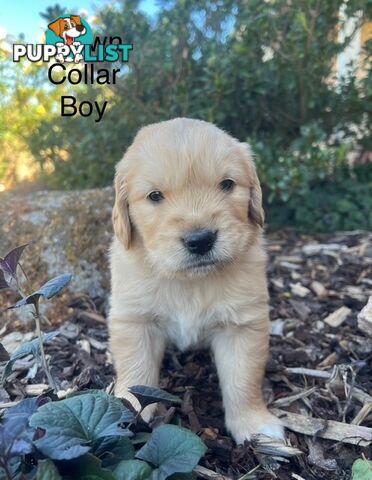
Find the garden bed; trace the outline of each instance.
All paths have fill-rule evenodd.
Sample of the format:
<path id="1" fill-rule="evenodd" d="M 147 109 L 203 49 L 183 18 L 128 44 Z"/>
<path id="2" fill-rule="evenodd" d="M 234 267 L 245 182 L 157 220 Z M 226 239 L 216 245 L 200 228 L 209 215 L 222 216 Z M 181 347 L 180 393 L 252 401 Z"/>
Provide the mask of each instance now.
<path id="1" fill-rule="evenodd" d="M 350 478 L 351 465 L 366 452 L 372 439 L 372 417 L 371 413 L 372 391 L 371 364 L 372 339 L 364 329 L 358 327 L 357 315 L 366 303 L 372 290 L 371 271 L 371 235 L 361 232 L 322 236 L 300 236 L 288 231 L 269 235 L 267 246 L 270 257 L 268 269 L 273 331 L 271 349 L 264 389 L 269 404 L 291 429 L 286 432 L 291 445 L 302 451 L 301 455 L 285 458 L 276 451 L 276 458 L 265 454 L 255 442 L 237 448 L 224 428 L 223 413 L 216 371 L 209 352 L 203 351 L 181 353 L 172 348 L 167 350 L 161 377 L 161 387 L 182 398 L 182 405 L 173 407 L 160 406 L 156 423 L 169 422 L 179 417 L 182 424 L 201 436 L 209 450 L 201 462 L 200 478 L 238 479 L 248 472 L 255 470 L 249 478 L 268 479 L 275 475 L 282 480 L 294 478 L 339 480 Z M 72 389 L 113 389 L 114 372 L 107 346 L 107 327 L 104 313 L 107 305 L 106 299 L 78 296 L 70 305 L 70 316 L 58 320 L 60 332 L 45 348 L 50 358 L 51 371 L 62 395 Z M 43 393 L 48 388 L 42 370 L 37 368 L 32 356 L 16 361 L 11 375 L 0 391 L 0 407 L 4 408 L 25 397 Z M 12 324 L 6 324 L 3 329 L 5 347 L 14 346 L 30 336 L 20 328 L 13 332 Z M 52 327 L 45 324 L 44 331 Z M 222 476 L 212 476 L 213 471 Z"/>

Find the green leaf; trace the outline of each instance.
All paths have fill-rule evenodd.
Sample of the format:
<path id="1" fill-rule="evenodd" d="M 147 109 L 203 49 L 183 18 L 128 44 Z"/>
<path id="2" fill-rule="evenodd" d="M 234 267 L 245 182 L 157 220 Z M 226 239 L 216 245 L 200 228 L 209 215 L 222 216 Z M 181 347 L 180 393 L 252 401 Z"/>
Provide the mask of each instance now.
<path id="1" fill-rule="evenodd" d="M 186 473 L 191 472 L 205 453 L 207 448 L 201 440 L 194 434 L 190 431 L 174 425 L 163 425 L 154 430 L 149 440 L 137 453 L 136 457 L 158 467 L 151 476 L 151 480 L 164 480 L 174 473 Z"/>
<path id="2" fill-rule="evenodd" d="M 130 460 L 134 458 L 135 452 L 131 439 L 125 437 L 111 436 L 102 438 L 96 441 L 92 448 L 92 451 L 96 457 L 100 458 L 104 467 L 111 467 L 117 465 L 120 461 L 125 460 Z"/>
<path id="3" fill-rule="evenodd" d="M 106 469 L 102 468 L 101 461 L 92 454 L 88 453 L 88 454 L 72 460 L 68 462 L 64 462 L 63 469 L 63 478 L 69 478 L 79 480 L 115 480 L 115 478 L 112 473 L 112 472 Z"/>
<path id="4" fill-rule="evenodd" d="M 146 463 L 142 461 L 138 460 L 127 460 L 119 463 L 113 472 L 115 480 L 147 480 L 150 478 L 152 471 L 151 467 Z"/>
<path id="5" fill-rule="evenodd" d="M 30 304 L 36 304 L 41 296 L 50 299 L 56 295 L 64 288 L 69 284 L 72 278 L 72 274 L 65 274 L 54 278 L 46 283 L 35 292 L 19 301 L 11 308 L 18 308 L 25 305 Z"/>
<path id="6" fill-rule="evenodd" d="M 143 408 L 150 404 L 159 402 L 172 403 L 181 403 L 181 399 L 178 397 L 158 388 L 146 386 L 137 385 L 129 388 L 129 390 L 138 400 Z"/>
<path id="7" fill-rule="evenodd" d="M 43 406 L 31 417 L 30 424 L 36 428 L 41 428 L 45 430 L 45 435 L 35 442 L 36 447 L 45 455 L 53 459 L 72 459 L 87 453 L 97 439 L 108 436 L 128 436 L 133 434 L 119 425 L 123 423 L 129 423 L 135 418 L 131 411 L 125 408 L 120 400 L 103 392 L 92 394 L 88 393 L 56 402 L 51 402 Z"/>
<path id="8" fill-rule="evenodd" d="M 24 343 L 18 348 L 15 351 L 11 356 L 4 369 L 3 375 L 3 379 L 7 377 L 11 372 L 12 366 L 16 360 L 20 359 L 30 354 L 36 357 L 40 356 L 40 343 L 38 338 Z M 43 334 L 42 339 L 43 343 L 46 343 L 51 340 L 55 337 L 61 333 L 58 331 L 54 331 Z"/>
<path id="9" fill-rule="evenodd" d="M 353 463 L 352 470 L 352 480 L 372 480 L 372 461 L 367 460 L 363 459 L 358 459 Z"/>
<path id="10" fill-rule="evenodd" d="M 46 459 L 47 460 L 43 460 L 39 461 L 38 466 L 36 478 L 36 480 L 62 480 L 62 478 L 59 473 L 55 465 L 52 460 Z"/>

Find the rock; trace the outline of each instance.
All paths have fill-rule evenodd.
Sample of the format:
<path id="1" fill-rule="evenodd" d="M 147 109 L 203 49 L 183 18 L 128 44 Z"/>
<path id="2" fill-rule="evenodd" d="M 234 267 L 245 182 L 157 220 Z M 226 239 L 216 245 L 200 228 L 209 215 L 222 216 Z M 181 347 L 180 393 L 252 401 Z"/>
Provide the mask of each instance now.
<path id="1" fill-rule="evenodd" d="M 326 323 L 332 327 L 336 328 L 340 326 L 346 319 L 349 314 L 351 313 L 351 309 L 347 307 L 343 306 L 338 309 L 323 319 L 325 323 Z"/>
<path id="2" fill-rule="evenodd" d="M 71 273 L 75 276 L 67 292 L 52 302 L 45 304 L 54 307 L 43 309 L 50 320 L 61 316 L 61 309 L 66 310 L 69 298 L 82 293 L 87 294 L 91 297 L 107 297 L 109 287 L 108 250 L 112 234 L 111 219 L 111 210 L 114 198 L 113 188 L 106 188 L 82 191 L 60 192 L 52 191 L 34 192 L 22 195 L 11 192 L 0 193 L 0 256 L 3 256 L 14 247 L 26 243 L 30 244 L 23 253 L 21 263 L 28 277 L 30 286 L 23 284 L 28 293 L 37 288 L 47 280 L 64 273 Z M 10 300 L 8 295 L 1 292 L 0 307 Z M 16 315 L 21 318 L 23 309 L 18 309 Z"/>
<path id="3" fill-rule="evenodd" d="M 358 315 L 358 328 L 362 331 L 367 335 L 371 337 L 372 337 L 372 296 L 370 296 L 368 302 Z"/>

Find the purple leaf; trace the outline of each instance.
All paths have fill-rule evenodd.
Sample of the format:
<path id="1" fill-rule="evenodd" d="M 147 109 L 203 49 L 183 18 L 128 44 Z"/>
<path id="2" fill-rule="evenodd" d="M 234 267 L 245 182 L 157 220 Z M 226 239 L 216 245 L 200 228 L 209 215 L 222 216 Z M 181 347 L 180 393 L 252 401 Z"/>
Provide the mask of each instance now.
<path id="1" fill-rule="evenodd" d="M 20 259 L 24 249 L 27 247 L 28 243 L 15 248 L 6 254 L 4 258 L 0 258 L 0 269 L 12 276 L 14 279 L 16 276 L 18 263 Z"/>
<path id="2" fill-rule="evenodd" d="M 1 342 L 0 345 L 0 362 L 8 361 L 10 358 L 9 354 L 2 344 Z"/>
<path id="3" fill-rule="evenodd" d="M 33 446 L 32 442 L 35 434 L 35 429 L 29 425 L 29 419 L 37 410 L 42 405 L 47 401 L 42 397 L 24 399 L 14 407 L 7 410 L 3 416 L 0 426 L 0 463 L 4 465 L 8 464 L 12 458 L 27 454 L 33 452 Z"/>
<path id="4" fill-rule="evenodd" d="M 0 290 L 4 289 L 9 288 L 9 286 L 5 279 L 4 274 L 2 270 L 0 270 Z"/>

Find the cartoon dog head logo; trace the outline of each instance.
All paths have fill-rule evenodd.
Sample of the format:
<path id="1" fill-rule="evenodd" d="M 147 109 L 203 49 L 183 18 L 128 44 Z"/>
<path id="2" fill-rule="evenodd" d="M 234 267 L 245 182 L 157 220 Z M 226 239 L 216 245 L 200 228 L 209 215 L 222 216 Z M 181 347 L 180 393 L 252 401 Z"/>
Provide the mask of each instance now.
<path id="1" fill-rule="evenodd" d="M 46 43 L 52 45 L 56 45 L 61 53 L 58 53 L 55 58 L 60 63 L 73 61 L 76 63 L 83 59 L 82 51 L 83 45 L 88 45 L 93 43 L 93 33 L 88 23 L 82 16 L 71 14 L 67 14 L 59 17 L 49 24 L 46 33 Z M 77 48 L 79 48 L 79 53 L 75 53 Z"/>
<path id="2" fill-rule="evenodd" d="M 77 15 L 72 15 L 69 17 L 59 18 L 53 22 L 48 25 L 48 28 L 52 30 L 55 34 L 63 39 L 65 44 L 70 45 L 79 37 L 87 33 L 87 29 L 82 23 L 81 17 Z"/>

